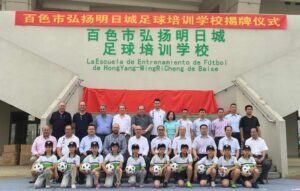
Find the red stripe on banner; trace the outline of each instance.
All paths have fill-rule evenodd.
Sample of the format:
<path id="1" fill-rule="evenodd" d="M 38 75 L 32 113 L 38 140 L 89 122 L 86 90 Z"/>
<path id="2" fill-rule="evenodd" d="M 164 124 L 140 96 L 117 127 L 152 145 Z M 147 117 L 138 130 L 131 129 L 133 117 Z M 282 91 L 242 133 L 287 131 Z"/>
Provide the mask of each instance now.
<path id="1" fill-rule="evenodd" d="M 88 112 L 99 112 L 100 104 L 105 104 L 107 107 L 107 111 L 115 113 L 119 109 L 117 109 L 119 104 L 125 104 L 127 113 L 136 113 L 138 105 L 143 104 L 146 108 L 147 112 L 153 109 L 153 102 L 155 98 L 159 98 L 161 101 L 161 108 L 166 111 L 173 111 L 177 113 L 181 112 L 182 108 L 187 108 L 190 113 L 198 113 L 200 108 L 206 109 L 207 113 L 216 113 L 217 108 L 217 104 L 212 90 L 205 91 L 191 90 L 122 90 L 102 89 L 84 88 L 82 100 L 86 102 Z"/>
<path id="2" fill-rule="evenodd" d="M 30 26 L 63 26 L 86 27 L 154 27 L 195 28 L 221 28 L 244 29 L 287 29 L 287 15 L 269 14 L 244 14 L 222 13 L 170 13 L 148 12 L 68 12 L 46 11 L 16 11 L 15 20 L 15 25 Z"/>

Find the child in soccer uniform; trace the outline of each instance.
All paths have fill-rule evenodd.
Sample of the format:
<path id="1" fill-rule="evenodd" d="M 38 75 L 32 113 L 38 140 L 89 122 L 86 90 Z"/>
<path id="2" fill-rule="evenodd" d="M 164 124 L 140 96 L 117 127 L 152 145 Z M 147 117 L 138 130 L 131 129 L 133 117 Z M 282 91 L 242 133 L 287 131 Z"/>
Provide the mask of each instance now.
<path id="1" fill-rule="evenodd" d="M 240 175 L 240 169 L 239 165 L 235 156 L 231 156 L 231 146 L 227 144 L 223 146 L 223 150 L 224 156 L 221 156 L 218 161 L 218 169 L 221 173 L 225 173 L 225 177 L 221 177 L 222 185 L 223 187 L 227 187 L 231 186 L 232 188 L 236 188 L 236 182 Z M 227 172 L 225 171 L 224 170 L 222 167 L 226 167 L 227 168 Z"/>
<path id="2" fill-rule="evenodd" d="M 215 180 L 217 172 L 218 159 L 215 155 L 215 150 L 214 146 L 210 145 L 206 147 L 207 156 L 204 157 L 195 164 L 195 169 L 194 174 L 196 179 L 198 176 L 198 180 L 201 187 L 206 186 L 209 181 L 211 186 L 211 187 L 215 187 Z M 202 174 L 199 174 L 198 170 L 198 166 L 200 165 L 204 165 L 206 167 L 206 171 Z"/>
<path id="3" fill-rule="evenodd" d="M 112 152 L 107 155 L 106 156 L 103 163 L 102 167 L 105 173 L 106 173 L 106 177 L 104 186 L 108 188 L 113 186 L 114 182 L 116 187 L 120 187 L 121 183 L 122 173 L 123 164 L 124 160 L 123 156 L 119 152 L 119 144 L 116 142 L 112 142 L 111 145 L 111 150 Z M 114 171 L 110 173 L 106 167 L 106 164 L 108 164 L 111 163 L 114 167 Z M 116 177 L 116 181 L 115 181 L 115 177 Z"/>
<path id="4" fill-rule="evenodd" d="M 99 177 L 100 179 L 100 172 L 102 165 L 103 161 L 103 157 L 99 152 L 99 145 L 97 141 L 93 141 L 91 144 L 91 150 L 92 154 L 91 154 L 86 157 L 85 158 L 82 163 L 89 163 L 91 166 L 91 170 L 90 172 L 80 171 L 85 174 L 86 174 L 86 187 L 92 187 L 95 185 L 97 189 L 100 188 Z"/>
<path id="5" fill-rule="evenodd" d="M 163 181 L 163 187 L 168 187 L 168 181 L 170 177 L 171 171 L 171 169 L 169 165 L 170 159 L 169 161 L 169 156 L 165 154 L 166 146 L 165 144 L 158 144 L 157 148 L 158 150 L 158 154 L 154 155 L 151 160 L 150 163 L 150 172 L 153 176 L 154 184 L 155 188 L 159 188 L 160 186 L 161 181 Z M 161 168 L 161 172 L 158 174 L 160 175 L 155 175 L 154 169 L 154 165 L 160 166 Z"/>
<path id="6" fill-rule="evenodd" d="M 182 144 L 181 147 L 181 152 L 172 158 L 171 161 L 172 163 L 176 163 L 178 164 L 178 168 L 177 172 L 174 173 L 175 178 L 179 187 L 183 187 L 185 185 L 184 182 L 185 178 L 187 180 L 186 185 L 186 187 L 191 188 L 192 186 L 190 182 L 192 175 L 193 171 L 193 167 L 192 166 L 193 160 L 191 154 L 188 153 L 189 146 L 186 144 Z"/>
<path id="7" fill-rule="evenodd" d="M 69 154 L 68 155 L 64 155 L 61 159 L 59 159 L 58 163 L 63 162 L 65 162 L 67 165 L 67 169 L 63 174 L 63 178 L 61 183 L 61 187 L 64 188 L 68 187 L 71 179 L 71 186 L 74 190 L 76 187 L 76 179 L 78 171 L 78 168 L 80 164 L 80 157 L 76 154 L 77 144 L 73 141 L 68 144 L 69 152 Z"/>
<path id="8" fill-rule="evenodd" d="M 44 169 L 43 173 L 39 175 L 38 176 L 34 184 L 34 187 L 37 188 L 41 188 L 43 187 L 48 188 L 52 187 L 50 185 L 50 180 L 54 178 L 54 176 L 57 177 L 57 173 L 55 173 L 55 166 L 57 162 L 57 158 L 53 153 L 53 142 L 51 141 L 46 141 L 45 144 L 45 153 L 37 159 L 33 165 L 35 165 L 38 163 L 42 164 Z"/>
<path id="9" fill-rule="evenodd" d="M 139 187 L 144 187 L 144 181 L 146 174 L 147 173 L 145 169 L 146 165 L 145 161 L 143 157 L 139 155 L 139 145 L 137 144 L 133 144 L 132 147 L 132 156 L 128 158 L 127 162 L 127 166 L 132 165 L 135 167 L 136 174 L 128 174 L 129 177 L 128 182 L 131 186 L 136 186 L 136 181 L 137 177 L 140 181 Z"/>
<path id="10" fill-rule="evenodd" d="M 259 172 L 256 166 L 256 162 L 254 158 L 251 155 L 251 147 L 247 145 L 245 145 L 243 149 L 243 156 L 238 160 L 239 166 L 240 164 L 241 169 L 246 165 L 250 166 L 249 173 L 250 174 L 246 174 L 246 173 L 242 171 L 241 174 L 241 179 L 245 187 L 249 188 L 253 187 L 254 188 L 258 188 L 257 182 L 256 182 L 259 176 Z"/>

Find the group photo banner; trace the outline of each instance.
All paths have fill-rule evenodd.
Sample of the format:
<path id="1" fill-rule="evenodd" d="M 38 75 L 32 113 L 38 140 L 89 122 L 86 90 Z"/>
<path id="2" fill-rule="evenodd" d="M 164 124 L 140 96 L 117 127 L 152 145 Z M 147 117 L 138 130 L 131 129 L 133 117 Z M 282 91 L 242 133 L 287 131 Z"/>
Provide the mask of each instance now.
<path id="1" fill-rule="evenodd" d="M 139 105 L 144 105 L 148 113 L 154 107 L 153 103 L 155 98 L 159 98 L 161 101 L 161 108 L 166 111 L 173 111 L 177 113 L 180 113 L 182 109 L 187 108 L 189 112 L 194 114 L 198 113 L 200 108 L 204 108 L 208 114 L 216 113 L 217 108 L 217 104 L 214 95 L 213 91 L 209 90 L 204 91 L 196 90 L 133 90 L 111 89 L 104 89 L 84 88 L 82 100 L 86 102 L 86 108 L 88 112 L 96 113 L 100 111 L 99 110 L 101 104 L 105 104 L 107 107 L 107 111 L 114 113 L 118 112 L 118 105 L 123 103 L 126 107 L 126 112 L 131 113 L 136 113 Z"/>
<path id="2" fill-rule="evenodd" d="M 287 15 L 267 14 L 247 14 L 197 13 L 170 13 L 148 12 L 67 12 L 45 11 L 16 11 L 15 20 L 15 25 L 26 26 L 62 26 L 85 27 L 156 27 L 185 28 L 220 28 L 243 29 L 287 29 Z"/>

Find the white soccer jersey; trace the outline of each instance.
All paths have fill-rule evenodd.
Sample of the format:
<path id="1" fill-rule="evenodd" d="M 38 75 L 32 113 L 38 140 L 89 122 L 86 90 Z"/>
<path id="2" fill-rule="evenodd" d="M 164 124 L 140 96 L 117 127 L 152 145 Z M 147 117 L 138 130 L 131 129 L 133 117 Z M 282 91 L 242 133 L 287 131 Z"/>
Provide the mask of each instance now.
<path id="1" fill-rule="evenodd" d="M 42 164 L 44 168 L 52 167 L 54 163 L 55 165 L 57 162 L 57 158 L 56 156 L 52 154 L 53 155 L 49 156 L 43 155 L 39 157 L 36 161 L 36 163 L 40 163 Z"/>
<path id="2" fill-rule="evenodd" d="M 238 162 L 241 167 L 243 167 L 243 165 L 249 165 L 250 167 L 254 167 L 256 164 L 256 162 L 254 158 L 252 157 L 248 158 L 244 158 L 243 156 L 240 158 L 239 158 Z"/>
<path id="3" fill-rule="evenodd" d="M 150 165 L 154 165 L 163 166 L 169 162 L 169 160 L 170 160 L 168 155 L 164 155 L 164 157 L 161 157 L 156 154 L 157 155 L 153 156 L 150 162 Z"/>
<path id="4" fill-rule="evenodd" d="M 137 157 L 137 158 L 132 156 L 128 158 L 127 162 L 127 166 L 130 165 L 136 166 L 135 167 L 137 171 L 141 169 L 143 166 L 145 169 L 146 165 L 144 158 L 141 156 Z"/>
<path id="5" fill-rule="evenodd" d="M 88 156 L 84 158 L 83 163 L 87 163 L 91 164 L 91 168 L 92 170 L 99 167 L 99 164 L 103 163 L 103 156 L 99 154 L 99 155 L 95 157 L 91 154 L 89 155 Z"/>
<path id="6" fill-rule="evenodd" d="M 117 168 L 120 164 L 124 162 L 124 157 L 120 153 L 116 155 L 114 155 L 110 153 L 107 155 L 106 156 L 104 160 L 105 162 L 113 164 L 114 168 Z"/>
<path id="7" fill-rule="evenodd" d="M 209 167 L 215 164 L 218 164 L 218 159 L 215 155 L 212 159 L 208 159 L 207 157 L 208 156 L 204 157 L 196 163 L 197 166 L 202 164 L 203 165 L 207 167 Z"/>
<path id="8" fill-rule="evenodd" d="M 231 156 L 229 159 L 225 159 L 223 155 L 222 157 L 219 158 L 218 163 L 219 167 L 224 167 L 231 168 L 235 166 L 235 165 L 239 165 L 235 156 Z"/>
<path id="9" fill-rule="evenodd" d="M 59 159 L 58 163 L 61 162 L 66 162 L 68 167 L 67 169 L 69 170 L 71 169 L 71 165 L 73 165 L 73 164 L 77 166 L 81 165 L 80 164 L 80 157 L 77 155 L 76 155 L 73 157 L 69 156 L 71 155 L 70 154 L 66 155 Z"/>

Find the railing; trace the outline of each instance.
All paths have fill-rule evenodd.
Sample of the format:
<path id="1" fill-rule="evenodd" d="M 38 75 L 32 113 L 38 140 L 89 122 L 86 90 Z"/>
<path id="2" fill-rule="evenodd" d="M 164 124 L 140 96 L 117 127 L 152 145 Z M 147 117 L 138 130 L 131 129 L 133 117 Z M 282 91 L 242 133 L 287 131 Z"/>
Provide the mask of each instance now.
<path id="1" fill-rule="evenodd" d="M 67 104 L 76 91 L 82 81 L 78 76 L 74 76 L 67 85 L 62 91 L 59 95 L 51 104 L 44 113 L 41 118 L 41 127 L 46 124 L 52 113 L 53 112 L 56 110 L 59 103 L 59 102 L 63 101 Z"/>
<path id="2" fill-rule="evenodd" d="M 276 120 L 274 119 L 279 118 L 283 120 L 283 119 L 281 116 L 271 109 L 271 108 L 255 91 L 251 88 L 248 85 L 242 78 L 238 77 L 237 77 L 235 81 L 233 81 L 233 82 L 237 88 L 241 90 L 241 91 L 251 102 L 262 114 L 269 122 L 275 123 Z"/>

